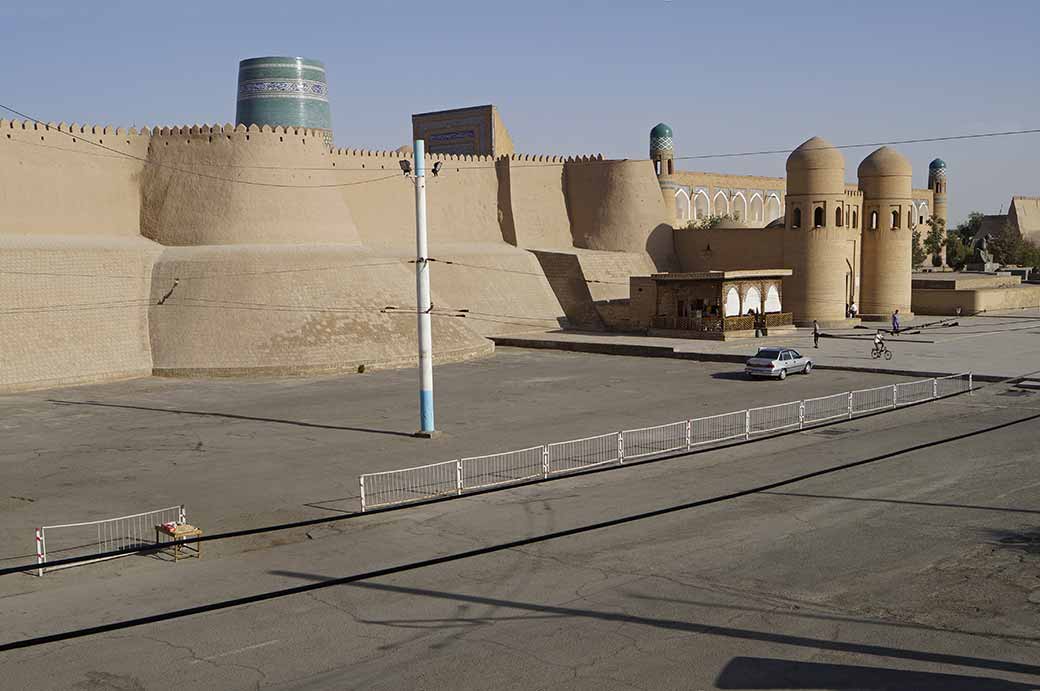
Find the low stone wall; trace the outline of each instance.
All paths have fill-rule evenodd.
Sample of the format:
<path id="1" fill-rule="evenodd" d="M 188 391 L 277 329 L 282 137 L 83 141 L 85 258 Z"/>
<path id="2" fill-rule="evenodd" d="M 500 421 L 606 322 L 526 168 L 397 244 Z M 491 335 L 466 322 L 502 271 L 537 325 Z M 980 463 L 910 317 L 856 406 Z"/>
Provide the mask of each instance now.
<path id="1" fill-rule="evenodd" d="M 958 306 L 962 315 L 970 315 L 975 313 L 1032 307 L 1040 308 L 1040 285 L 1021 285 L 1008 288 L 955 289 L 930 289 L 914 288 L 912 292 L 912 311 L 917 314 L 948 316 L 956 315 Z"/>

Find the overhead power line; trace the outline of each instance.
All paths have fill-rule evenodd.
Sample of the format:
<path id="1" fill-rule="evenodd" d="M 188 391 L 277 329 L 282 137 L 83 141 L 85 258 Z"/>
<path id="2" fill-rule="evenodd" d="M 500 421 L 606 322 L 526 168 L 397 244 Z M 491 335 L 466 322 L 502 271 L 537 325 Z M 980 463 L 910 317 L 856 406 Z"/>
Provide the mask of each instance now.
<path id="1" fill-rule="evenodd" d="M 930 137 L 907 138 L 870 142 L 842 144 L 831 147 L 808 147 L 802 150 L 811 150 L 828 148 L 849 149 L 909 144 L 942 142 L 1040 134 L 1040 128 L 1023 129 L 960 134 Z M 396 174 L 374 180 L 320 185 L 289 185 L 240 180 L 215 176 L 157 162 L 109 147 L 86 137 L 59 130 L 54 130 L 71 138 L 80 139 L 89 144 L 119 156 L 132 158 L 146 164 L 172 169 L 182 173 L 229 182 L 274 187 L 301 187 L 306 188 L 343 187 L 377 181 L 400 176 Z M 234 164 L 216 164 L 194 163 L 191 165 L 237 169 L 334 172 L 342 171 L 365 172 L 379 172 L 375 169 L 339 167 L 333 166 L 321 167 L 261 166 Z M 672 160 L 696 160 L 788 154 L 794 151 L 795 147 L 733 152 L 695 154 L 676 157 Z M 601 161 L 593 159 L 586 161 L 575 159 L 569 161 L 516 163 L 510 169 L 574 166 L 584 164 L 595 165 Z M 447 168 L 454 168 L 458 171 L 467 170 L 494 170 L 493 163 L 479 166 L 467 165 L 453 165 L 449 160 Z M 0 107 L 26 120 L 49 127 L 45 122 L 0 103 Z M 400 158 L 410 158 L 410 154 L 402 152 Z M 27 144 L 40 145 L 28 142 L 22 142 Z"/>

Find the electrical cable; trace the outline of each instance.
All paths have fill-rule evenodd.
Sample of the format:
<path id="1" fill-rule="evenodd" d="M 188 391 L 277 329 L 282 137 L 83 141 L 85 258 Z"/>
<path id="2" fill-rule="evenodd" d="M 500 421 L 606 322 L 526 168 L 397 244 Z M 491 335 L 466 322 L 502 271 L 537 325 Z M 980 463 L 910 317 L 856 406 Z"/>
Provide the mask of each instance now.
<path id="1" fill-rule="evenodd" d="M 816 147 L 807 147 L 801 150 L 808 151 L 819 149 L 848 149 L 911 144 L 967 140 L 1036 134 L 1040 133 L 1040 128 L 1023 129 L 916 138 L 896 139 L 886 141 L 846 144 Z M 671 160 L 696 160 L 784 154 L 791 154 L 796 148 L 777 148 L 761 150 L 740 152 L 701 154 L 675 157 Z M 596 164 L 602 160 L 591 158 L 587 161 L 579 160 L 513 165 L 510 169 L 525 168 L 559 167 L 567 165 Z M 132 158 L 151 165 L 164 165 L 94 142 L 83 136 L 56 130 L 71 137 L 82 139 L 86 142 L 118 155 Z M 287 167 L 241 166 L 228 165 L 223 167 L 257 168 L 261 169 L 314 171 L 349 170 L 367 170 L 369 169 Z M 24 119 L 51 129 L 48 124 L 5 105 L 0 103 L 0 107 Z M 453 166 L 449 160 L 445 168 L 456 168 L 456 170 L 492 170 L 494 165 L 476 166 Z M 180 170 L 188 174 L 204 175 L 192 171 Z M 252 183 L 270 186 L 282 186 L 268 183 Z M 318 187 L 336 187 L 345 185 L 323 185 Z M 231 179 L 225 179 L 230 182 L 245 182 Z M 390 177 L 400 177 L 399 173 Z"/>

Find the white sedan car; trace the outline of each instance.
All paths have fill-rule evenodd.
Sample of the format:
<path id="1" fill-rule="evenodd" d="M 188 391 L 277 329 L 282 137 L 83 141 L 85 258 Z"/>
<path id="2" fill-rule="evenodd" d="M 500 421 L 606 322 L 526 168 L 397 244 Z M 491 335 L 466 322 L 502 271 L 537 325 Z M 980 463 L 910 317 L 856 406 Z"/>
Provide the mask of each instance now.
<path id="1" fill-rule="evenodd" d="M 788 373 L 800 372 L 804 374 L 809 374 L 814 366 L 811 359 L 803 356 L 794 349 L 778 347 L 763 347 L 746 362 L 745 373 L 750 376 L 773 377 L 781 380 L 785 379 Z"/>

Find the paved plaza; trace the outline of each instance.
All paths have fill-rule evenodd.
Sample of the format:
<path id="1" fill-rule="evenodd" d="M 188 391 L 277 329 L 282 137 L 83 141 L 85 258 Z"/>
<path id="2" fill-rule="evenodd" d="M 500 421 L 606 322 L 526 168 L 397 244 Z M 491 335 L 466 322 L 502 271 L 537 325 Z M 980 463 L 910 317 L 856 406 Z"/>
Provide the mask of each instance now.
<path id="1" fill-rule="evenodd" d="M 0 558 L 31 554 L 34 527 L 119 516 L 184 503 L 190 519 L 210 532 L 319 516 L 359 509 L 358 475 L 535 445 L 902 381 L 907 378 L 820 371 L 781 382 L 747 380 L 734 365 L 510 349 L 505 348 L 489 359 L 437 367 L 436 379 L 438 439 L 424 440 L 410 436 L 417 427 L 417 377 L 414 369 L 319 379 L 231 380 L 150 379 L 0 397 L 0 422 L 5 432 L 0 457 L 4 491 L 0 501 Z"/>
<path id="2" fill-rule="evenodd" d="M 500 348 L 493 358 L 437 368 L 438 439 L 415 439 L 415 371 L 391 371 L 321 379 L 211 380 L 149 379 L 1 397 L 1 566 L 33 562 L 32 529 L 41 524 L 101 518 L 184 502 L 192 522 L 213 533 L 323 516 L 344 516 L 336 522 L 205 543 L 204 558 L 175 564 L 146 554 L 49 573 L 0 577 L 6 643 L 357 574 L 701 500 L 709 504 L 549 541 L 243 606 L 0 653 L 0 673 L 18 688 L 428 689 L 839 688 L 850 678 L 871 688 L 1027 690 L 1040 682 L 1037 558 L 1038 483 L 1034 475 L 1040 396 L 1028 379 L 986 384 L 974 393 L 741 445 L 378 514 L 357 515 L 359 474 L 898 382 L 916 377 L 830 369 L 777 381 L 750 381 L 734 363 Z M 950 343 L 988 340 L 949 330 Z M 722 501 L 718 498 L 775 483 L 781 485 Z"/>
<path id="3" fill-rule="evenodd" d="M 1040 362 L 1036 359 L 1040 338 L 1040 309 L 1031 308 L 960 318 L 921 316 L 904 324 L 903 334 L 887 337 L 887 344 L 894 354 L 893 360 L 874 360 L 869 356 L 875 329 L 890 329 L 888 322 L 865 322 L 858 328 L 824 329 L 819 348 L 814 348 L 811 329 L 799 329 L 792 333 L 774 337 L 733 340 L 728 342 L 632 335 L 551 331 L 512 335 L 495 339 L 503 344 L 578 350 L 595 348 L 595 352 L 638 353 L 662 357 L 741 360 L 761 344 L 791 346 L 812 357 L 821 367 L 857 371 L 882 371 L 924 375 L 951 374 L 972 370 L 983 379 L 1028 375 L 1040 377 Z"/>

